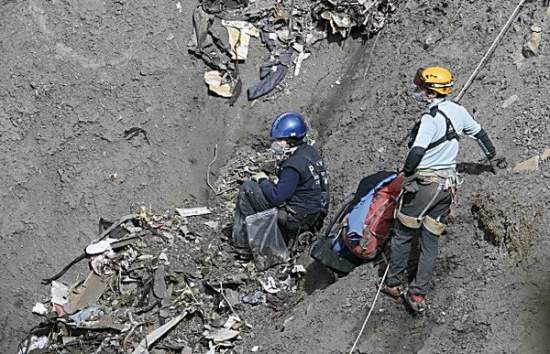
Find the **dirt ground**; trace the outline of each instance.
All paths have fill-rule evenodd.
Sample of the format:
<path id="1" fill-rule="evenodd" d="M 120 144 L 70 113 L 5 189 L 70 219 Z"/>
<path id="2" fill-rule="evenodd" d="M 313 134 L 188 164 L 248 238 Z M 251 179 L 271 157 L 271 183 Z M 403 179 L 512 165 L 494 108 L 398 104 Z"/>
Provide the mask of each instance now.
<path id="1" fill-rule="evenodd" d="M 401 1 L 395 14 L 376 40 L 321 41 L 298 77 L 287 80 L 281 90 L 251 105 L 243 96 L 232 108 L 221 99 L 208 95 L 201 76 L 206 66 L 186 52 L 192 31 L 191 14 L 196 3 L 169 1 L 31 1 L 0 1 L 1 78 L 0 93 L 2 187 L 0 304 L 0 349 L 14 353 L 15 347 L 35 321 L 29 310 L 37 300 L 47 297 L 47 289 L 39 284 L 41 278 L 54 274 L 95 238 L 99 217 L 115 219 L 142 205 L 155 210 L 204 205 L 211 202 L 205 181 L 206 169 L 217 143 L 220 155 L 214 168 L 221 168 L 236 148 L 266 136 L 269 122 L 276 113 L 291 109 L 303 112 L 322 137 L 319 143 L 332 175 L 333 206 L 337 206 L 363 176 L 380 169 L 399 169 L 407 152 L 404 138 L 421 108 L 410 98 L 412 76 L 419 66 L 439 63 L 453 68 L 460 88 L 515 7 L 515 2 L 490 1 Z M 544 353 L 550 337 L 549 257 L 550 241 L 545 227 L 549 222 L 550 169 L 546 161 L 534 172 L 513 173 L 510 168 L 550 147 L 548 40 L 550 15 L 540 0 L 528 3 L 462 103 L 472 110 L 493 139 L 500 154 L 506 156 L 510 167 L 492 174 L 478 164 L 481 154 L 475 142 L 463 139 L 460 161 L 468 163 L 454 221 L 442 239 L 428 314 L 419 318 L 408 315 L 400 305 L 382 297 L 358 347 L 360 353 L 414 352 L 429 353 Z M 258 345 L 261 353 L 332 353 L 349 351 L 375 293 L 376 270 L 366 265 L 322 291 L 317 291 L 270 321 L 255 320 L 261 325 L 246 345 Z M 491 218 L 498 233 L 529 238 L 519 254 L 490 242 L 484 218 Z M 539 55 L 514 63 L 534 24 L 542 26 L 543 38 Z M 250 59 L 242 68 L 242 77 L 252 82 L 268 53 L 258 46 L 252 48 Z M 124 130 L 139 126 L 147 132 L 126 140 Z M 505 109 L 502 104 L 515 94 L 519 98 Z"/>

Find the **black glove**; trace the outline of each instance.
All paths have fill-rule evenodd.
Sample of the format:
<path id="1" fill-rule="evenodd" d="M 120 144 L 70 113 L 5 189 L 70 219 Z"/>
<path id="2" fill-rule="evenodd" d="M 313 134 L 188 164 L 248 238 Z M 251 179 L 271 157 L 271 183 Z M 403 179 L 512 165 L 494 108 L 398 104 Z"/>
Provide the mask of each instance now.
<path id="1" fill-rule="evenodd" d="M 487 158 L 497 167 L 501 169 L 503 169 L 507 168 L 507 162 L 505 157 L 494 154 L 492 157 L 487 156 L 489 157 Z"/>

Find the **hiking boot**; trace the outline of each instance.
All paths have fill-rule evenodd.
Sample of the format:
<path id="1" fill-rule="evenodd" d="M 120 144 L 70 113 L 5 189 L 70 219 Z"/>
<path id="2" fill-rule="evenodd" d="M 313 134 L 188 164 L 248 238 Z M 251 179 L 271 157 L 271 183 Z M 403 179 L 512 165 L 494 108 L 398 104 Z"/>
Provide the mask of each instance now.
<path id="1" fill-rule="evenodd" d="M 395 299 L 399 299 L 399 298 L 402 294 L 402 290 L 400 286 L 397 286 L 391 287 L 386 284 L 383 284 L 381 288 L 381 292 Z"/>
<path id="2" fill-rule="evenodd" d="M 407 292 L 404 296 L 405 301 L 407 305 L 410 309 L 416 313 L 420 313 L 424 312 L 426 308 L 425 297 L 424 295 L 418 295 Z"/>

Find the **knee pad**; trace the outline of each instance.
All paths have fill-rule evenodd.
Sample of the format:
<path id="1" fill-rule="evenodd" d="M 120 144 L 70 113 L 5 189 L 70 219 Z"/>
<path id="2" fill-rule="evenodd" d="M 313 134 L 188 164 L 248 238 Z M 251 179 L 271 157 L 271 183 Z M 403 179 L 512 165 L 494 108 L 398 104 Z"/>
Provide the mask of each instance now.
<path id="1" fill-rule="evenodd" d="M 446 225 L 443 223 L 427 215 L 424 219 L 422 224 L 428 231 L 437 236 L 440 236 L 444 232 Z"/>
<path id="2" fill-rule="evenodd" d="M 416 217 L 413 217 L 403 214 L 400 210 L 397 214 L 397 218 L 401 223 L 404 226 L 413 229 L 420 229 L 423 220 Z"/>

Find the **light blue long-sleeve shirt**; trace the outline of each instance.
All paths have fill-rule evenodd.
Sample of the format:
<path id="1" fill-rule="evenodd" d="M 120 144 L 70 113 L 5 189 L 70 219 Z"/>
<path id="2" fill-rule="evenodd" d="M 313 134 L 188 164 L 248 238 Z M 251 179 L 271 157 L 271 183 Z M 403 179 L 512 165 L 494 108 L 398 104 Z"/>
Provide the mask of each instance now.
<path id="1" fill-rule="evenodd" d="M 472 137 L 481 130 L 481 126 L 473 118 L 463 106 L 448 100 L 440 99 L 430 104 L 430 109 L 437 105 L 439 110 L 443 111 L 449 118 L 457 134 L 461 135 L 465 134 Z M 456 168 L 456 160 L 459 149 L 459 142 L 455 139 L 443 143 L 427 151 L 426 152 L 416 170 L 426 170 L 424 169 L 438 170 L 452 168 Z M 425 114 L 421 119 L 421 123 L 415 140 L 412 147 L 418 147 L 427 148 L 429 144 L 435 142 L 441 138 L 446 134 L 446 121 L 444 116 L 438 112 L 434 118 L 429 114 Z"/>

